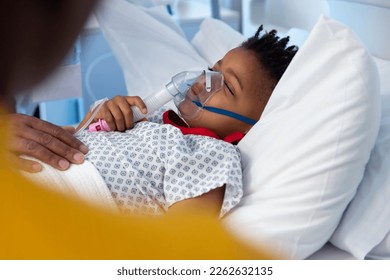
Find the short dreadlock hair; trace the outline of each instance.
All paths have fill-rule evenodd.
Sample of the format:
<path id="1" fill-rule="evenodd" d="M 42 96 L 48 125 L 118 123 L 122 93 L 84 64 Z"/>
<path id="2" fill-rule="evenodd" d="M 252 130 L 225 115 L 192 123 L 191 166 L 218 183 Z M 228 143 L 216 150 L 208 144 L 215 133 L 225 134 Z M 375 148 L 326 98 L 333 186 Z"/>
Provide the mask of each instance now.
<path id="1" fill-rule="evenodd" d="M 266 33 L 259 38 L 260 34 L 263 30 L 263 24 L 258 29 L 254 36 L 251 37 L 242 43 L 241 47 L 245 48 L 245 49 L 254 51 L 255 54 L 258 60 L 268 74 L 271 79 L 275 80 L 276 84 L 280 79 L 295 55 L 299 48 L 293 45 L 293 46 L 286 47 L 289 41 L 289 37 L 285 37 L 280 39 L 277 35 L 277 31 L 273 30 L 269 32 L 264 32 Z"/>

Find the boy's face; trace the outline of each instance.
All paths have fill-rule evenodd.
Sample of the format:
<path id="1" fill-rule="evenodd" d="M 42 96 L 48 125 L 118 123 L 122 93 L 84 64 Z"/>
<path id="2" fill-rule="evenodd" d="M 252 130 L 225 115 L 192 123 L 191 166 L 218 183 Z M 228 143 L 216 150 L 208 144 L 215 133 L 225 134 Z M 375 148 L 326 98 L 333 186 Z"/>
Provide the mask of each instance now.
<path id="1" fill-rule="evenodd" d="M 253 52 L 244 48 L 240 47 L 230 51 L 220 60 L 213 66 L 212 70 L 222 72 L 224 76 L 225 83 L 219 91 L 214 93 L 205 105 L 228 110 L 255 120 L 259 119 L 267 102 L 262 98 L 263 91 L 272 90 L 274 84 L 262 68 Z M 213 131 L 222 138 L 237 131 L 247 133 L 252 126 L 236 119 L 204 110 L 201 110 L 196 118 L 186 119 L 187 123 L 192 127 L 204 127 Z"/>

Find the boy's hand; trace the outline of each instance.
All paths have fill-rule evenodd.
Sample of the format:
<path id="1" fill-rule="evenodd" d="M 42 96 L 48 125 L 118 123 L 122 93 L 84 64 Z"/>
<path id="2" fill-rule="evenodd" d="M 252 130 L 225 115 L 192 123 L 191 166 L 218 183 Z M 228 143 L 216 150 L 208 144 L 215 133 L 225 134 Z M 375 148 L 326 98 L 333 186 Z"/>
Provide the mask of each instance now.
<path id="1" fill-rule="evenodd" d="M 105 102 L 97 114 L 94 120 L 95 122 L 99 119 L 104 119 L 112 131 L 124 131 L 133 127 L 134 126 L 133 115 L 132 111 L 131 106 L 137 106 L 143 114 L 147 114 L 147 109 L 145 104 L 141 98 L 137 96 L 115 96 L 115 97 Z"/>

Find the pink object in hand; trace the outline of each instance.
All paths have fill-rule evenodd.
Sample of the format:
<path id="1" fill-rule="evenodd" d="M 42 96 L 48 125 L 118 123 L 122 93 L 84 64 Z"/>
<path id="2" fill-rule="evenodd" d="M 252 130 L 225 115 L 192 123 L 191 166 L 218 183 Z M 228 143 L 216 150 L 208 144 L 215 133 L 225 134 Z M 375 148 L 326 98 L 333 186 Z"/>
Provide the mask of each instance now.
<path id="1" fill-rule="evenodd" d="M 88 131 L 91 132 L 106 131 L 110 131 L 110 129 L 105 120 L 101 119 L 98 120 L 98 121 L 89 125 Z"/>

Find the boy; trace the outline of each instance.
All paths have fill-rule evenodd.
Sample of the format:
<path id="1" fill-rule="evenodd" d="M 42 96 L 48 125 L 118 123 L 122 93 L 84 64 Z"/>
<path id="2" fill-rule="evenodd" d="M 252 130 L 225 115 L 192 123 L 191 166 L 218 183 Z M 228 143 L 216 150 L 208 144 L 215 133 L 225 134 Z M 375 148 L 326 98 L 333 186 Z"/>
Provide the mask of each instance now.
<path id="1" fill-rule="evenodd" d="M 115 132 L 98 134 L 84 132 L 78 137 L 82 142 L 88 144 L 90 151 L 85 158 L 92 162 L 105 180 L 114 198 L 121 209 L 125 212 L 156 215 L 180 207 L 203 208 L 207 207 L 222 216 L 239 203 L 242 196 L 242 179 L 239 150 L 232 143 L 236 144 L 251 128 L 259 119 L 277 83 L 297 51 L 295 46 L 287 46 L 288 38 L 279 39 L 274 30 L 259 37 L 262 27 L 254 35 L 240 46 L 230 51 L 210 69 L 222 73 L 224 77 L 224 85 L 201 105 L 189 99 L 187 106 L 178 107 L 181 117 L 172 111 L 165 112 L 161 118 L 160 111 L 149 117 L 149 121 L 133 124 L 131 106 L 135 105 L 145 113 L 147 109 L 143 101 L 138 97 L 118 96 L 105 103 L 95 118 L 104 119 L 112 130 L 121 131 L 127 130 L 125 134 Z M 188 106 L 196 107 L 197 115 L 189 117 L 185 111 Z M 193 86 L 190 90 L 193 96 L 202 94 L 202 90 Z"/>

